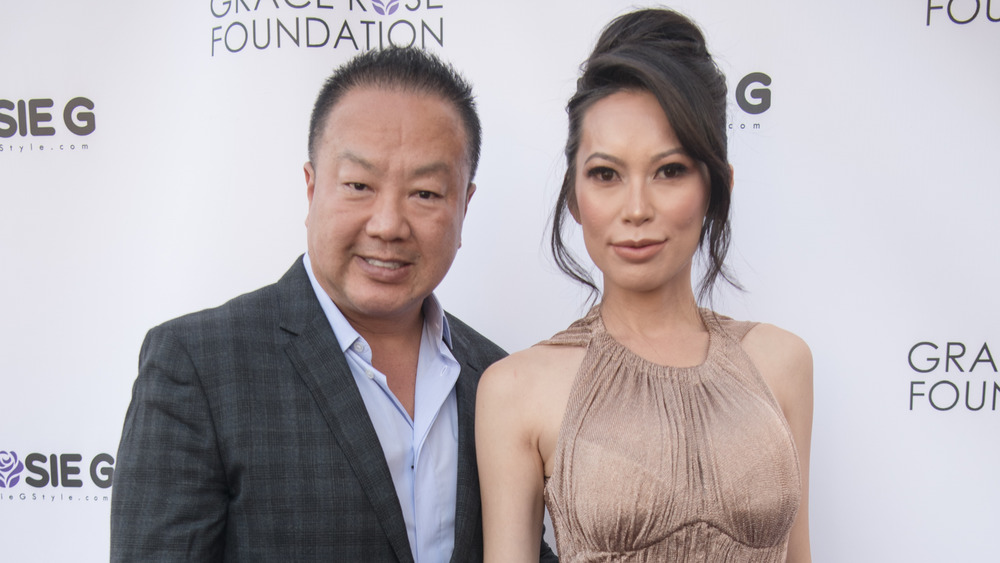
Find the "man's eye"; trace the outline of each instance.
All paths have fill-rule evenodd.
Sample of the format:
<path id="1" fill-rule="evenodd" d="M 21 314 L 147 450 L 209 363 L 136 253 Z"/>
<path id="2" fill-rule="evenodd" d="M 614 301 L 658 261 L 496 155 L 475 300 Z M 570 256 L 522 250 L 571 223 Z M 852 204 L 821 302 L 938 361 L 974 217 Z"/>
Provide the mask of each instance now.
<path id="1" fill-rule="evenodd" d="M 367 184 L 356 182 L 347 182 L 346 185 L 356 191 L 363 191 L 368 188 Z"/>
<path id="2" fill-rule="evenodd" d="M 433 199 L 439 196 L 434 192 L 425 190 L 417 191 L 417 196 L 421 199 L 426 199 L 424 200 Z"/>
<path id="3" fill-rule="evenodd" d="M 587 173 L 588 177 L 601 182 L 611 182 L 616 178 L 617 174 L 613 169 L 605 167 L 596 167 L 591 169 Z"/>

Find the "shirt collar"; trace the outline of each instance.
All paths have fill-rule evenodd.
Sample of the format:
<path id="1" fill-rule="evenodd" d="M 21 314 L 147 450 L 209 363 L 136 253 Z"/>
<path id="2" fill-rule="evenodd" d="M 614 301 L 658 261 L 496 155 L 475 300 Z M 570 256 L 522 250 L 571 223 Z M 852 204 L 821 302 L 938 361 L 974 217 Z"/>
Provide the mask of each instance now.
<path id="1" fill-rule="evenodd" d="M 323 310 L 338 341 L 342 352 L 346 352 L 356 341 L 363 339 L 346 318 L 319 283 L 314 275 L 308 253 L 303 255 L 303 263 L 312 288 Z M 452 342 L 449 323 L 442 307 L 433 293 L 423 300 L 422 309 L 424 317 L 424 329 L 428 331 L 432 342 L 444 342 L 448 348 L 452 349 Z"/>

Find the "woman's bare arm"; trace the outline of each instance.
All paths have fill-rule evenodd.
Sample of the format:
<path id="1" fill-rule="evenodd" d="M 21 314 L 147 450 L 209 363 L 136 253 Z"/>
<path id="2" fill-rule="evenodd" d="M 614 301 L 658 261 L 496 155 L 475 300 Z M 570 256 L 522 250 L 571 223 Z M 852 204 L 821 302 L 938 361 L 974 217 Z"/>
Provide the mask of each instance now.
<path id="1" fill-rule="evenodd" d="M 760 324 L 748 333 L 742 344 L 775 395 L 791 430 L 798 454 L 801 477 L 801 502 L 791 532 L 787 554 L 787 563 L 811 563 L 811 558 L 808 517 L 809 479 L 809 468 L 813 406 L 813 372 L 812 355 L 806 343 L 796 335 L 771 325 Z"/>

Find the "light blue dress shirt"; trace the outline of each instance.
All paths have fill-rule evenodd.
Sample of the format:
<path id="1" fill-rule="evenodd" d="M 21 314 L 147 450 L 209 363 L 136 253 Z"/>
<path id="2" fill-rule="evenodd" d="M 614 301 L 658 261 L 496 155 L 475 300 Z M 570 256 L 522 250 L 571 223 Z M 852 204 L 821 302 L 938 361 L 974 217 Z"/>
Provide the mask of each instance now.
<path id="1" fill-rule="evenodd" d="M 388 387 L 386 376 L 373 367 L 371 347 L 350 324 L 315 278 L 307 253 L 303 262 L 314 291 L 343 351 L 382 447 L 400 503 L 415 563 L 436 563 L 449 561 L 453 553 L 458 461 L 458 418 L 455 385 L 461 368 L 451 352 L 450 330 L 442 308 L 433 294 L 423 302 L 424 325 L 420 345 L 415 390 L 413 420 Z"/>

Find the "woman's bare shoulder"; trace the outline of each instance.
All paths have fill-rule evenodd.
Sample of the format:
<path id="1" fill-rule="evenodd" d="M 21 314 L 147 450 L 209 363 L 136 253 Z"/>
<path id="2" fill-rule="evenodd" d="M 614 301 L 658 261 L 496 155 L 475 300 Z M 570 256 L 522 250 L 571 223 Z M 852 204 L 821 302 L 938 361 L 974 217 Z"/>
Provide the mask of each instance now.
<path id="1" fill-rule="evenodd" d="M 770 324 L 760 323 L 748 332 L 741 342 L 743 347 L 780 402 L 785 406 L 790 401 L 802 400 L 807 395 L 811 399 L 812 387 L 813 363 L 811 350 L 803 339 L 791 332 Z"/>
<path id="2" fill-rule="evenodd" d="M 586 352 L 585 348 L 570 346 L 548 345 L 538 345 L 515 353 L 495 363 L 484 372 L 480 381 L 478 393 L 481 401 L 497 402 L 509 406 L 518 405 L 522 407 L 543 406 L 545 402 L 566 394 Z"/>
<path id="3" fill-rule="evenodd" d="M 562 379 L 568 374 L 575 374 L 586 351 L 583 347 L 540 344 L 512 354 L 496 362 L 484 372 L 480 385 L 510 387 L 524 391 L 530 391 Z"/>
<path id="4" fill-rule="evenodd" d="M 798 363 L 805 361 L 811 362 L 811 352 L 806 342 L 794 333 L 768 323 L 759 323 L 745 335 L 742 341 L 743 348 L 749 353 L 763 354 L 781 362 Z"/>

